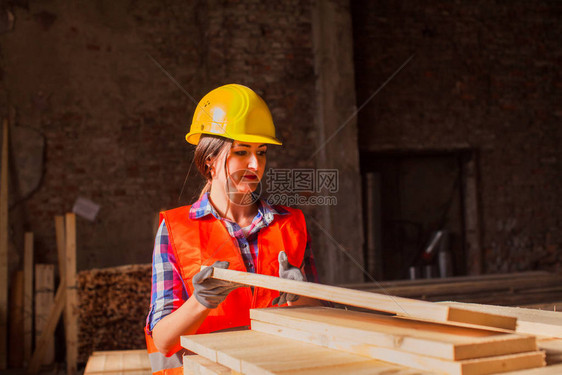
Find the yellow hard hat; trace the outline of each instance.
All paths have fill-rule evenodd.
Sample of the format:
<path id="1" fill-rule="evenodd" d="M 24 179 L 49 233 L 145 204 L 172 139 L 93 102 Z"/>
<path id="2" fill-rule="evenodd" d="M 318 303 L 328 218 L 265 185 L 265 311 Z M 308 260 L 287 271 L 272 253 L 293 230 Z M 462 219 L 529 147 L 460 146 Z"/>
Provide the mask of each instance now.
<path id="1" fill-rule="evenodd" d="M 202 134 L 217 135 L 243 142 L 262 143 L 281 145 L 282 144 L 275 136 L 275 129 L 271 114 L 265 102 L 252 90 L 245 86 L 237 84 L 229 84 L 217 88 L 205 95 L 198 104 L 194 114 L 190 130 L 186 137 L 187 142 L 197 145 Z"/>

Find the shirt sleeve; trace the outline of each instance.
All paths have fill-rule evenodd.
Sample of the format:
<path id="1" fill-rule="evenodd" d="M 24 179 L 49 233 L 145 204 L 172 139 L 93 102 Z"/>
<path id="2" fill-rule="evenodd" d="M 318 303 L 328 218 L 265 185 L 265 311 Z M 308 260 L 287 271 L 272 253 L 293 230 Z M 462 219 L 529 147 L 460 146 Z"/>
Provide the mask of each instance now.
<path id="1" fill-rule="evenodd" d="M 176 258 L 169 240 L 168 233 L 164 219 L 159 227 L 155 240 L 153 253 L 152 268 L 152 278 L 151 303 L 146 325 L 149 332 L 151 332 L 157 322 L 181 306 L 189 297 L 188 293 L 180 273 Z"/>
<path id="2" fill-rule="evenodd" d="M 303 263 L 301 267 L 301 271 L 302 271 L 306 281 L 317 283 L 319 283 L 319 280 L 315 262 L 311 246 L 311 239 L 309 234 L 307 232 L 307 239 L 304 257 L 303 259 Z"/>

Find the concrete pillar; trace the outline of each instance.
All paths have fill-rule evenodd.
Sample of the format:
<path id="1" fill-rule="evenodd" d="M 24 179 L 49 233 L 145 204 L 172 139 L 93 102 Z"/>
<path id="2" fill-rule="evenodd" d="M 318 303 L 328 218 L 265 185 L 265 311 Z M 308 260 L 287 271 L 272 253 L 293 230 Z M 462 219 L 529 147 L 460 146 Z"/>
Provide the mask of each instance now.
<path id="1" fill-rule="evenodd" d="M 324 0 L 315 2 L 313 9 L 313 40 L 316 81 L 316 104 L 315 121 L 318 131 L 318 143 L 314 145 L 312 154 L 317 169 L 334 169 L 338 171 L 338 191 L 334 193 L 323 191 L 319 195 L 331 195 L 337 198 L 337 205 L 318 205 L 319 215 L 316 224 L 320 238 L 315 239 L 315 253 L 319 263 L 323 283 L 334 284 L 363 281 L 364 277 L 362 204 L 361 199 L 361 179 L 359 171 L 359 161 L 357 136 L 355 83 L 353 57 L 353 46 L 351 17 L 348 0 Z"/>

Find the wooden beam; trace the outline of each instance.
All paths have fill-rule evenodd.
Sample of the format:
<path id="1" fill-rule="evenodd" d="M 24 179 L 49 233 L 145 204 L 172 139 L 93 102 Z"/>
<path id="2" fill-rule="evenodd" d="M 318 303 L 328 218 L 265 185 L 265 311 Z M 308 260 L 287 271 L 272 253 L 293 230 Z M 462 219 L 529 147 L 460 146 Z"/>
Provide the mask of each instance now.
<path id="1" fill-rule="evenodd" d="M 440 305 L 444 305 L 456 308 L 460 308 L 487 313 L 500 314 L 513 317 L 517 319 L 516 332 L 535 335 L 538 336 L 562 338 L 562 315 L 560 312 L 546 311 L 514 307 L 510 307 L 454 302 L 441 302 Z"/>
<path id="2" fill-rule="evenodd" d="M 24 236 L 24 316 L 24 334 L 23 338 L 24 356 L 24 360 L 27 364 L 30 361 L 32 352 L 33 338 L 33 286 L 34 282 L 33 277 L 33 261 L 34 263 L 33 245 L 34 237 L 32 232 L 26 232 Z"/>
<path id="3" fill-rule="evenodd" d="M 39 340 L 46 325 L 47 320 L 54 301 L 54 290 L 55 286 L 54 273 L 54 265 L 48 264 L 37 264 L 35 268 L 35 333 L 36 346 L 38 348 Z M 55 345 L 54 334 L 47 341 L 47 348 L 43 358 L 42 365 L 50 365 L 54 362 L 55 354 Z"/>
<path id="4" fill-rule="evenodd" d="M 8 239 L 9 235 L 8 210 L 8 189 L 9 177 L 8 168 L 9 164 L 8 159 L 8 120 L 4 118 L 3 125 L 2 148 L 2 153 L 0 177 L 0 371 L 7 369 L 7 331 L 8 305 Z"/>
<path id="5" fill-rule="evenodd" d="M 49 314 L 41 336 L 39 339 L 36 349 L 32 356 L 28 371 L 29 374 L 36 374 L 38 373 L 48 344 L 49 338 L 53 336 L 55 328 L 64 308 L 66 299 L 66 282 L 64 278 L 60 280 L 60 283 L 55 298 L 54 304 Z"/>
<path id="6" fill-rule="evenodd" d="M 66 294 L 65 316 L 66 348 L 67 375 L 72 375 L 76 374 L 77 368 L 78 344 L 78 308 L 77 295 L 76 272 L 76 218 L 74 213 L 67 213 L 65 216 L 65 264 Z"/>
<path id="7" fill-rule="evenodd" d="M 469 324 L 510 330 L 514 330 L 516 325 L 516 318 L 461 309 L 419 300 L 367 292 L 320 284 L 284 279 L 276 277 L 218 268 L 214 268 L 213 273 L 214 278 L 257 287 L 261 287 L 318 299 L 331 301 L 347 305 L 391 313 L 409 318 L 451 324 Z"/>
<path id="8" fill-rule="evenodd" d="M 510 333 L 502 333 L 486 330 L 421 322 L 375 314 L 320 307 L 294 307 L 284 308 L 251 309 L 252 330 L 261 331 L 262 323 L 274 325 L 279 329 L 292 328 L 311 333 L 321 332 L 336 340 L 342 339 L 353 342 L 358 348 L 365 344 L 451 360 L 461 360 L 526 352 L 537 351 L 537 346 L 535 337 Z"/>

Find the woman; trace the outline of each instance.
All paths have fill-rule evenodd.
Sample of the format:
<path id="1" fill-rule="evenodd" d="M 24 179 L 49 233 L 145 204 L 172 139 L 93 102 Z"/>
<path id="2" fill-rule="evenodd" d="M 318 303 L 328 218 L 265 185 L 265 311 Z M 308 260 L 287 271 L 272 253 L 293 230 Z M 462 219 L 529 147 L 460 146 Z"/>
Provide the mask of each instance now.
<path id="1" fill-rule="evenodd" d="M 275 130 L 269 109 L 263 100 L 252 90 L 242 85 L 231 84 L 217 88 L 206 95 L 197 106 L 186 141 L 196 146 L 194 162 L 207 182 L 198 201 L 191 205 L 162 212 L 153 255 L 153 277 L 151 307 L 145 330 L 150 358 L 154 373 L 180 374 L 182 350 L 179 341 L 181 335 L 212 332 L 225 329 L 250 326 L 249 309 L 288 304 L 320 304 L 319 301 L 260 288 L 252 288 L 211 278 L 212 267 L 201 270 L 202 265 L 252 272 L 297 280 L 318 281 L 313 258 L 310 251 L 304 216 L 300 210 L 279 206 L 272 207 L 257 197 L 256 191 L 265 171 L 267 147 L 282 144 L 275 136 Z"/>

